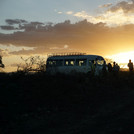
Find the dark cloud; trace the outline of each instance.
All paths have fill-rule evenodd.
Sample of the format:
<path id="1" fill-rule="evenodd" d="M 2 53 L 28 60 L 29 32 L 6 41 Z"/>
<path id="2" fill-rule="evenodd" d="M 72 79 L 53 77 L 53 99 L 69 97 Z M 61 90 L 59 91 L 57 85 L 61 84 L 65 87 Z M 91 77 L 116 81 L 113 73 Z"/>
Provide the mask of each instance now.
<path id="1" fill-rule="evenodd" d="M 14 27 L 15 26 L 0 26 L 1 29 L 4 30 L 14 30 L 19 29 Z"/>
<path id="2" fill-rule="evenodd" d="M 43 25 L 45 23 L 37 22 L 31 22 L 32 25 Z"/>
<path id="3" fill-rule="evenodd" d="M 122 1 L 113 6 L 108 10 L 114 12 L 115 12 L 121 9 L 125 12 L 123 13 L 134 13 L 134 0 L 129 0 L 131 1 Z"/>
<path id="4" fill-rule="evenodd" d="M 45 24 L 44 23 L 38 22 L 29 22 L 25 20 L 17 19 L 7 19 L 5 20 L 8 25 L 6 26 L 0 26 L 3 30 L 14 30 L 18 29 L 19 30 L 32 31 L 44 28 L 41 26 Z M 17 23 L 18 27 L 16 26 L 18 28 L 14 28 L 13 24 L 14 25 L 16 25 Z"/>
<path id="5" fill-rule="evenodd" d="M 41 54 L 49 52 L 59 52 L 66 51 L 64 52 L 71 51 L 77 51 L 93 53 L 100 54 L 108 54 L 125 50 L 129 50 L 134 49 L 134 41 L 133 37 L 134 33 L 134 24 L 121 26 L 111 28 L 105 25 L 105 23 L 101 23 L 95 24 L 91 23 L 86 20 L 84 20 L 71 25 L 70 21 L 67 21 L 53 25 L 54 24 L 44 25 L 40 24 L 36 24 L 32 25 L 32 23 L 26 24 L 28 25 L 23 25 L 24 29 L 26 29 L 22 32 L 15 32 L 12 34 L 0 34 L 0 43 L 5 45 L 12 44 L 18 46 L 36 47 L 35 48 L 34 50 L 22 50 L 10 53 L 11 54 L 17 54 L 15 55 L 24 54 L 32 54 L 37 53 Z M 61 49 L 66 45 L 70 47 L 66 49 Z"/>
<path id="6" fill-rule="evenodd" d="M 16 24 L 27 23 L 27 21 L 26 20 L 16 19 L 7 19 L 5 20 L 7 24 L 12 25 Z"/>
<path id="7" fill-rule="evenodd" d="M 26 31 L 34 31 L 37 30 L 35 31 L 42 30 L 44 29 L 44 23 L 38 22 L 30 22 L 32 23 L 23 24 L 19 24 L 19 29 L 24 29 Z"/>
<path id="8" fill-rule="evenodd" d="M 36 21 L 34 22 L 29 22 L 25 20 L 17 19 L 8 19 L 6 20 L 5 20 L 8 25 L 2 26 L 0 26 L 1 29 L 4 30 L 17 30 L 32 31 L 43 31 L 49 29 L 51 28 L 49 27 L 53 25 L 53 23 L 44 23 Z"/>

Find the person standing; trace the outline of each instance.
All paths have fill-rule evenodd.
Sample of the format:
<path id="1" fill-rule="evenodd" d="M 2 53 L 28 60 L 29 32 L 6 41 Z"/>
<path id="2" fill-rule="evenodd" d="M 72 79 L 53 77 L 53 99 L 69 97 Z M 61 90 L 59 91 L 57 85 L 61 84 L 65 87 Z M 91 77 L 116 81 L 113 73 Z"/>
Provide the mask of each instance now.
<path id="1" fill-rule="evenodd" d="M 104 60 L 103 69 L 102 67 L 102 72 L 103 76 L 106 76 L 107 72 L 107 66 L 105 61 Z"/>
<path id="2" fill-rule="evenodd" d="M 95 71 L 95 67 L 94 60 L 92 60 L 91 63 L 91 71 L 92 77 L 94 75 Z"/>
<path id="3" fill-rule="evenodd" d="M 112 72 L 112 67 L 111 63 L 108 63 L 107 68 L 108 66 L 108 71 L 111 72 Z"/>
<path id="4" fill-rule="evenodd" d="M 113 62 L 113 70 L 112 68 L 113 74 L 114 76 L 118 77 L 118 74 L 120 69 L 119 65 L 115 62 Z"/>
<path id="5" fill-rule="evenodd" d="M 128 65 L 130 73 L 131 72 L 133 71 L 133 61 L 132 63 L 130 58 Z"/>

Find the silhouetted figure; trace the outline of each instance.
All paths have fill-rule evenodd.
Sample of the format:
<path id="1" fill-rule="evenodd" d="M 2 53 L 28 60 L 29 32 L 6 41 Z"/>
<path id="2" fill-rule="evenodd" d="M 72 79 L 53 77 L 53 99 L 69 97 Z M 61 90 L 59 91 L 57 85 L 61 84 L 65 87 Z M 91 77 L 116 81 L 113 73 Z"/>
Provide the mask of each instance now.
<path id="1" fill-rule="evenodd" d="M 111 70 L 115 71 L 116 69 L 116 62 L 113 62 L 113 69 Z"/>
<path id="2" fill-rule="evenodd" d="M 103 66 L 102 70 L 106 71 L 106 63 L 105 60 Z"/>
<path id="3" fill-rule="evenodd" d="M 130 59 L 128 65 L 129 68 L 129 71 L 132 72 L 133 70 L 133 61 L 132 63 Z"/>
<path id="4" fill-rule="evenodd" d="M 120 68 L 120 67 L 116 62 L 116 66 L 115 67 L 117 72 L 119 72 Z"/>
<path id="5" fill-rule="evenodd" d="M 95 67 L 94 60 L 92 60 L 91 63 L 91 74 L 94 75 L 95 71 Z"/>
<path id="6" fill-rule="evenodd" d="M 108 63 L 107 68 L 108 66 L 108 71 L 111 72 L 112 72 L 112 67 L 111 63 Z"/>
<path id="7" fill-rule="evenodd" d="M 119 70 L 120 69 L 119 65 L 115 62 L 113 62 L 113 70 L 112 68 L 113 74 L 114 76 L 118 76 Z"/>
<path id="8" fill-rule="evenodd" d="M 104 76 L 105 76 L 107 72 L 106 68 L 107 66 L 105 60 L 103 65 L 102 72 Z"/>

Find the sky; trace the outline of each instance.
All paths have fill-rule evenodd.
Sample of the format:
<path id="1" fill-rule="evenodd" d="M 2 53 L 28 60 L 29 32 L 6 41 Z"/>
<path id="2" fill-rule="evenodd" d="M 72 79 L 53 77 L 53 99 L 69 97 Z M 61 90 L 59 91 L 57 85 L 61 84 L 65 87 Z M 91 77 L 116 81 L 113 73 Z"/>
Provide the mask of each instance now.
<path id="1" fill-rule="evenodd" d="M 132 56 L 134 53 L 134 0 L 74 0 L 10 0 L 0 0 L 0 53 L 3 57 L 3 62 L 5 65 L 5 71 L 11 71 L 16 69 L 17 64 L 21 64 L 21 57 L 27 58 L 32 55 L 36 55 L 45 56 L 50 53 L 77 52 L 84 52 L 84 53 L 101 55 L 105 57 L 108 56 L 113 56 L 116 61 L 118 62 L 122 60 L 119 58 L 128 56 L 131 52 Z M 130 57 L 129 57 L 124 61 L 126 62 Z"/>

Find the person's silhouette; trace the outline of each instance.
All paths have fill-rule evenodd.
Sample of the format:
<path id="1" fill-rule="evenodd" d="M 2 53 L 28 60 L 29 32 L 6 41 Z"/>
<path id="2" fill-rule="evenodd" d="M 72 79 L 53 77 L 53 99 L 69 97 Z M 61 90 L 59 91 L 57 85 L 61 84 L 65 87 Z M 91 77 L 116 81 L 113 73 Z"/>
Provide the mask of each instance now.
<path id="1" fill-rule="evenodd" d="M 133 71 L 133 61 L 132 63 L 130 58 L 128 65 L 130 73 L 131 72 Z"/>

